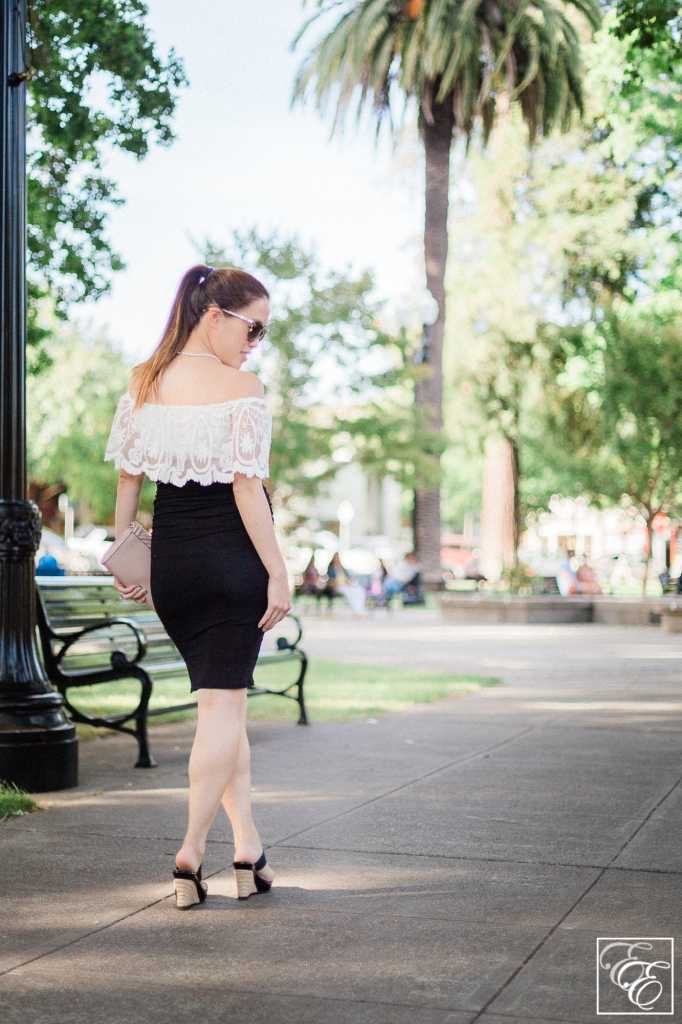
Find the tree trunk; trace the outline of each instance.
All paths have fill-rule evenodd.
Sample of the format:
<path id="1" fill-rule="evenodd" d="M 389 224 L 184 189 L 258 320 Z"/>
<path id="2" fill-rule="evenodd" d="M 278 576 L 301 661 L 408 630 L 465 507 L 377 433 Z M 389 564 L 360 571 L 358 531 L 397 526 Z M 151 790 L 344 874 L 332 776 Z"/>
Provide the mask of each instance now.
<path id="1" fill-rule="evenodd" d="M 518 500 L 518 470 L 513 447 L 509 440 L 501 434 L 493 434 L 486 440 L 483 487 L 481 554 L 479 562 L 481 572 L 491 581 L 498 580 L 506 566 L 511 568 L 515 563 L 518 534 L 514 526 L 518 521 L 518 516 L 515 512 Z"/>
<path id="2" fill-rule="evenodd" d="M 429 345 L 426 362 L 431 371 L 429 376 L 416 385 L 415 401 L 426 417 L 432 429 L 440 431 L 442 427 L 443 379 L 442 357 L 446 306 L 445 301 L 445 276 L 448 247 L 448 221 L 450 154 L 454 124 L 453 104 L 450 98 L 432 106 L 433 123 L 429 124 L 422 114 L 421 127 L 425 151 L 425 223 L 424 244 L 427 287 L 438 304 L 439 313 L 435 323 L 428 328 Z M 414 522 L 415 526 L 415 549 L 423 567 L 422 580 L 427 587 L 439 586 L 442 582 L 440 555 L 441 542 L 440 489 L 438 485 L 431 488 L 419 488 L 415 494 Z"/>
<path id="3" fill-rule="evenodd" d="M 480 571 L 491 581 L 498 580 L 504 568 L 515 567 L 521 531 L 519 489 L 519 455 L 517 443 L 499 435 L 493 435 L 486 443 L 483 472 L 483 510 L 481 524 L 481 548 L 484 553 Z"/>

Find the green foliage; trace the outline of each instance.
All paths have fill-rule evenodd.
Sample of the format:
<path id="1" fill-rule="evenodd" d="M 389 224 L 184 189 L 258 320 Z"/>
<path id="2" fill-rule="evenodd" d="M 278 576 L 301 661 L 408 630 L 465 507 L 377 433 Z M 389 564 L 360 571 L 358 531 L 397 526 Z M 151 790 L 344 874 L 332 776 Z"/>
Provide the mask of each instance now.
<path id="1" fill-rule="evenodd" d="M 495 591 L 507 591 L 512 594 L 525 596 L 541 592 L 544 582 L 543 578 L 536 575 L 534 571 L 527 564 L 517 561 L 512 567 L 506 565 L 499 580 L 495 587 Z"/>
<path id="2" fill-rule="evenodd" d="M 539 153 L 528 182 L 525 199 L 537 218 L 550 222 L 565 245 L 554 267 L 565 304 L 585 303 L 590 308 L 619 295 L 632 302 L 652 288 L 678 287 L 681 252 L 679 227 L 682 205 L 680 174 L 682 167 L 682 108 L 679 82 L 682 77 L 682 53 L 677 46 L 645 48 L 634 43 L 635 35 L 620 39 L 622 23 L 611 13 L 593 44 L 585 48 L 588 109 L 585 125 L 560 147 L 547 147 Z"/>
<path id="3" fill-rule="evenodd" d="M 634 302 L 652 290 L 678 289 L 682 252 L 680 248 L 682 121 L 679 82 L 682 77 L 682 63 L 666 70 L 652 51 L 631 48 L 629 40 L 616 38 L 617 20 L 610 14 L 594 42 L 583 47 L 587 108 L 584 122 L 562 137 L 539 141 L 529 161 L 519 118 L 512 115 L 500 122 L 485 156 L 472 149 L 466 167 L 477 192 L 475 207 L 461 202 L 455 205 L 456 231 L 451 261 L 456 266 L 460 285 L 453 278 L 448 316 L 462 322 L 456 305 L 466 305 L 471 323 L 484 322 L 519 337 L 533 338 L 536 322 L 557 316 L 557 302 L 563 306 L 562 317 L 581 321 L 618 296 Z M 636 89 L 631 82 L 634 68 L 638 75 Z"/>
<path id="4" fill-rule="evenodd" d="M 678 0 L 617 0 L 615 10 L 618 20 L 613 33 L 618 38 L 627 39 L 634 56 L 638 50 L 660 47 L 667 47 L 678 56 L 682 56 L 682 49 L 680 35 L 680 6 Z"/>
<path id="5" fill-rule="evenodd" d="M 166 61 L 160 58 L 145 26 L 147 6 L 139 0 L 32 0 L 29 6 L 28 58 L 32 76 L 29 82 L 28 123 L 28 241 L 31 278 L 30 297 L 34 304 L 49 291 L 56 299 L 58 312 L 63 313 L 69 300 L 98 297 L 108 290 L 110 273 L 124 266 L 105 237 L 106 218 L 111 207 L 120 203 L 114 183 L 103 173 L 101 162 L 112 145 L 142 160 L 152 143 L 167 145 L 174 139 L 170 126 L 178 90 L 185 82 L 181 64 L 171 51 Z M 29 340 L 36 345 L 43 339 L 33 331 Z"/>
<path id="6" fill-rule="evenodd" d="M 547 431 L 545 417 L 527 418 L 525 490 L 545 504 L 551 491 L 588 496 L 603 503 L 619 503 L 625 494 L 649 524 L 660 509 L 673 513 L 679 500 L 680 442 L 675 422 L 680 400 L 680 269 L 682 262 L 679 227 L 682 210 L 682 112 L 679 89 L 682 61 L 677 21 L 668 5 L 625 2 L 618 4 L 619 19 L 611 13 L 594 44 L 586 50 L 591 111 L 586 130 L 577 135 L 578 146 L 534 168 L 534 180 L 526 195 L 541 234 L 553 230 L 560 246 L 545 246 L 553 254 L 554 276 L 573 327 L 537 325 L 546 361 L 540 370 L 551 430 Z"/>
<path id="7" fill-rule="evenodd" d="M 658 313 L 652 310 L 637 312 L 622 308 L 612 311 L 603 323 L 567 330 L 545 330 L 551 376 L 547 382 L 548 420 L 553 436 L 568 455 L 559 462 L 568 463 L 584 494 L 603 503 L 617 504 L 626 494 L 649 525 L 660 511 L 673 515 L 682 500 L 682 316 Z"/>
<path id="8" fill-rule="evenodd" d="M 29 478 L 45 488 L 61 482 L 66 488 L 72 504 L 79 503 L 81 520 L 113 523 L 116 498 L 117 476 L 110 463 L 104 463 L 104 454 L 117 403 L 128 385 L 129 369 L 118 352 L 103 338 L 83 341 L 75 330 L 63 329 L 52 336 L 45 347 L 50 364 L 40 375 L 27 379 L 27 439 Z M 142 509 L 149 512 L 153 498 L 149 483 L 143 490 Z"/>
<path id="9" fill-rule="evenodd" d="M 503 435 L 514 445 L 518 444 L 520 433 L 520 422 L 525 403 L 526 392 L 531 382 L 536 358 L 536 343 L 531 340 L 517 340 L 502 332 L 495 338 L 488 339 L 485 355 L 480 361 L 474 378 L 476 385 L 475 394 L 481 404 L 485 418 L 490 427 Z"/>
<path id="10" fill-rule="evenodd" d="M 649 529 L 658 512 L 678 516 L 682 506 L 682 317 L 679 310 L 634 309 L 622 303 L 603 320 L 574 327 L 540 326 L 537 339 L 521 342 L 500 334 L 495 345 L 488 340 L 487 357 L 478 363 L 474 390 L 487 427 L 500 431 L 511 443 L 519 458 L 520 483 L 516 515 L 521 518 L 538 507 L 547 507 L 553 494 L 579 495 L 602 506 L 629 505 L 642 515 Z"/>
<path id="11" fill-rule="evenodd" d="M 437 456 L 443 448 L 440 436 L 428 430 L 412 403 L 412 384 L 421 373 L 412 363 L 412 344 L 404 330 L 394 337 L 382 329 L 379 319 L 383 305 L 372 298 L 374 283 L 371 273 L 333 272 L 324 275 L 313 253 L 303 249 L 295 238 L 262 237 L 254 230 L 244 234 L 235 233 L 228 251 L 207 243 L 204 259 L 212 266 L 238 265 L 261 277 L 271 293 L 273 309 L 269 336 L 260 348 L 255 369 L 265 381 L 274 419 L 271 478 L 274 491 L 285 504 L 290 496 L 313 495 L 323 481 L 333 476 L 342 462 L 354 458 L 381 475 L 391 475 L 407 485 L 437 477 Z"/>
<path id="12" fill-rule="evenodd" d="M 460 433 L 455 442 L 450 442 L 444 451 L 441 461 L 443 476 L 441 491 L 442 519 L 444 524 L 455 533 L 463 533 L 466 514 L 476 514 L 481 509 L 482 498 L 483 456 L 479 439 L 474 428 Z"/>
<path id="13" fill-rule="evenodd" d="M 367 100 L 381 122 L 383 114 L 390 114 L 396 88 L 407 97 L 416 97 L 428 121 L 433 103 L 451 103 L 458 129 L 469 136 L 477 119 L 481 119 L 486 137 L 489 132 L 501 94 L 520 103 L 533 139 L 539 127 L 546 132 L 556 123 L 568 126 L 573 109 L 582 110 L 581 67 L 579 36 L 563 5 L 549 0 L 530 0 L 520 5 L 512 0 L 469 0 L 427 0 L 416 6 L 389 0 L 358 0 L 339 4 L 337 0 L 317 0 L 318 11 L 304 26 L 296 41 L 320 18 L 341 7 L 341 15 L 335 26 L 320 40 L 303 63 L 296 82 L 295 97 L 302 97 L 308 90 L 321 109 L 334 94 L 337 120 L 342 120 L 355 96 L 358 102 L 358 115 Z M 598 0 L 571 0 L 570 5 L 597 28 L 601 18 Z"/>
<path id="14" fill-rule="evenodd" d="M 0 779 L 0 822 L 4 821 L 12 817 L 23 815 L 39 809 L 39 806 L 34 799 L 25 792 L 14 785 Z"/>
<path id="15" fill-rule="evenodd" d="M 553 493 L 598 495 L 615 503 L 627 492 L 637 504 L 659 503 L 656 493 L 648 496 L 641 480 L 626 479 L 624 450 L 617 456 L 601 429 L 583 442 L 575 432 L 577 415 L 584 430 L 590 419 L 580 405 L 586 400 L 581 393 L 552 412 L 553 429 L 548 431 L 545 399 L 555 401 L 556 374 L 564 372 L 549 338 L 585 339 L 591 330 L 598 336 L 617 304 L 620 326 L 646 308 L 672 325 L 679 309 L 680 246 L 682 119 L 679 88 L 682 64 L 673 62 L 674 46 L 656 52 L 634 45 L 630 36 L 620 38 L 620 23 L 610 14 L 593 44 L 585 46 L 587 109 L 585 123 L 561 138 L 540 142 L 529 163 L 525 155 L 519 118 L 507 118 L 495 132 L 485 158 L 473 149 L 466 168 L 476 191 L 476 201 L 455 204 L 455 244 L 451 258 L 446 364 L 451 383 L 448 431 L 458 452 L 472 448 L 491 426 L 517 438 L 520 461 L 520 512 L 546 505 Z M 651 371 L 662 374 L 657 391 L 675 396 L 679 387 L 654 360 Z M 644 428 L 652 402 L 634 406 Z M 527 364 L 517 362 L 519 346 L 527 351 Z M 636 331 L 647 334 L 643 311 Z M 460 462 L 449 452 L 445 466 Z M 632 314 L 625 312 L 623 301 L 633 306 Z"/>

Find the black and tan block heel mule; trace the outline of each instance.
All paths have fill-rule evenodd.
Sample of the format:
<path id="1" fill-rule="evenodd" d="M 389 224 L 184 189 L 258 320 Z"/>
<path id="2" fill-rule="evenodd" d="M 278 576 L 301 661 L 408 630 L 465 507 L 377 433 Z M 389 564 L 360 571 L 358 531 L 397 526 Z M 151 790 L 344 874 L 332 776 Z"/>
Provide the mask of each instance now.
<path id="1" fill-rule="evenodd" d="M 181 909 L 188 909 L 192 906 L 205 901 L 207 894 L 201 883 L 202 879 L 201 867 L 195 872 L 175 868 L 173 872 L 176 900 L 176 908 Z"/>
<path id="2" fill-rule="evenodd" d="M 237 883 L 238 900 L 246 900 L 251 895 L 257 893 L 265 893 L 271 891 L 272 883 L 260 877 L 259 873 L 267 864 L 264 851 L 256 863 L 242 862 L 234 862 L 233 866 Z"/>

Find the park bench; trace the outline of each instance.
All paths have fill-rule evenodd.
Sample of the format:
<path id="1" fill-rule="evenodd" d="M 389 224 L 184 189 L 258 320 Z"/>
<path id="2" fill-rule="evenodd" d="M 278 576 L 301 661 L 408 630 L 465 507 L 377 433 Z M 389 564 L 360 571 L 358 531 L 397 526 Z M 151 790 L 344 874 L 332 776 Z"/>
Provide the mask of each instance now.
<path id="1" fill-rule="evenodd" d="M 187 675 L 185 663 L 154 612 L 144 605 L 120 601 L 110 576 L 58 577 L 45 576 L 36 578 L 37 622 L 47 676 L 64 697 L 66 707 L 73 721 L 129 734 L 138 741 L 139 755 L 135 767 L 149 768 L 157 765 L 150 752 L 147 725 L 149 717 L 196 708 L 196 701 L 173 706 L 150 707 L 154 680 Z M 257 666 L 297 662 L 299 668 L 298 677 L 291 683 L 273 688 L 258 685 L 248 689 L 248 697 L 270 694 L 297 701 L 299 708 L 298 724 L 308 724 L 304 698 L 304 681 L 307 668 L 307 656 L 298 646 L 302 633 L 298 619 L 290 615 L 265 637 L 272 647 L 261 651 Z M 77 688 L 134 678 L 141 683 L 140 699 L 136 708 L 128 713 L 97 716 L 88 715 L 74 706 L 69 692 Z"/>

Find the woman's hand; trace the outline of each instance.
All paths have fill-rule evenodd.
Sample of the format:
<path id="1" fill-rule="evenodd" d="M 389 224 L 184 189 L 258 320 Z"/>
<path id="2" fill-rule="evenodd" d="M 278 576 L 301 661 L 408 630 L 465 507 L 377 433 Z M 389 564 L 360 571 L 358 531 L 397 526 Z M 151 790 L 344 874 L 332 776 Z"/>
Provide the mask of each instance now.
<path id="1" fill-rule="evenodd" d="M 233 491 L 238 510 L 248 534 L 269 577 L 268 588 L 268 602 L 266 611 L 258 625 L 264 632 L 271 629 L 284 618 L 291 607 L 291 598 L 286 567 L 276 539 L 271 511 L 262 481 L 257 477 L 249 477 L 237 472 L 234 478 Z"/>
<path id="2" fill-rule="evenodd" d="M 268 605 L 265 613 L 258 625 L 264 632 L 271 629 L 286 616 L 291 607 L 291 596 L 287 576 L 271 577 L 268 583 Z"/>
<path id="3" fill-rule="evenodd" d="M 126 587 L 114 576 L 114 586 L 124 600 L 132 600 L 136 603 L 141 604 L 145 603 L 147 592 L 145 589 L 138 585 Z"/>

